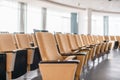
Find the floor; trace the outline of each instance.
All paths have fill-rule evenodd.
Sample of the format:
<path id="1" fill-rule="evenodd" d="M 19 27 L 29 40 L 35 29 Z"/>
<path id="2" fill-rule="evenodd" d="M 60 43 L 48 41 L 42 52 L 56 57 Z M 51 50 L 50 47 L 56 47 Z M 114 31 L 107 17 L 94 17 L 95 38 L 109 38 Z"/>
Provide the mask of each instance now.
<path id="1" fill-rule="evenodd" d="M 105 61 L 100 62 L 98 65 L 91 69 L 87 76 L 87 79 L 85 80 L 120 80 L 120 51 L 118 50 L 112 50 L 110 56 L 109 54 L 109 58 L 104 60 Z"/>
<path id="2" fill-rule="evenodd" d="M 102 57 L 99 62 L 99 64 L 97 59 L 95 62 L 95 66 L 93 67 L 91 62 L 90 66 L 91 64 L 91 69 L 85 74 L 84 75 L 82 79 L 83 80 L 120 80 L 120 50 L 112 50 L 111 49 L 110 54 L 107 60 L 106 57 L 107 59 L 106 55 L 104 60 L 102 60 Z M 34 70 L 36 71 L 31 72 L 28 74 L 27 75 L 27 80 L 42 80 L 39 73 L 39 77 L 37 74 L 38 70 Z M 15 80 L 25 80 L 21 78 L 17 79 Z"/>

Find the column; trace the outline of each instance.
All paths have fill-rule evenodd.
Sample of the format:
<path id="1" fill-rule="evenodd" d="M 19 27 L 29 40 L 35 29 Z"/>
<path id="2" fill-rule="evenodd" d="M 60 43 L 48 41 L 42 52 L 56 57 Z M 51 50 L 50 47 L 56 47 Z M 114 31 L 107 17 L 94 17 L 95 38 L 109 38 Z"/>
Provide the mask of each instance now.
<path id="1" fill-rule="evenodd" d="M 89 7 L 89 9 L 87 9 L 87 22 L 88 30 L 88 34 L 92 34 L 91 33 L 92 28 L 91 30 L 92 26 L 91 28 L 92 24 L 91 26 L 92 23 L 92 11 Z"/>
<path id="2" fill-rule="evenodd" d="M 46 29 L 46 25 L 47 13 L 47 9 L 46 8 L 42 8 L 42 19 L 41 17 L 42 21 L 41 19 L 42 23 L 42 26 L 44 30 Z"/>

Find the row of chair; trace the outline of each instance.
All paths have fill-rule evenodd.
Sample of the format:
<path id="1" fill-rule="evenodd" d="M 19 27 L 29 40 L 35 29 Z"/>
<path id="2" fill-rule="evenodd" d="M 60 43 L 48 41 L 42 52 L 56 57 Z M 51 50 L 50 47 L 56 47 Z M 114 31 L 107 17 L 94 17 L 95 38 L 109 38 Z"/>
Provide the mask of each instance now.
<path id="1" fill-rule="evenodd" d="M 33 70 L 38 69 L 38 63 L 39 65 L 40 71 L 42 75 L 43 80 L 75 80 L 73 79 L 78 80 L 80 79 L 80 75 L 82 72 L 82 71 L 87 64 L 88 67 L 88 62 L 90 61 L 94 61 L 92 62 L 96 61 L 94 60 L 109 53 L 109 51 L 111 48 L 111 41 L 110 43 L 107 39 L 108 36 L 102 36 L 88 35 L 68 34 L 57 33 L 54 35 L 51 33 L 45 31 L 41 32 L 37 31 L 34 36 L 34 34 L 28 35 L 30 34 L 18 33 L 14 34 L 4 33 L 0 34 L 0 80 L 9 80 L 17 78 L 25 74 L 29 71 Z M 66 75 L 62 73 L 66 72 Z M 40 49 L 40 53 L 39 51 Z M 40 61 L 40 65 L 39 63 Z M 58 74 L 59 72 L 59 76 Z"/>
<path id="2" fill-rule="evenodd" d="M 104 36 L 86 35 L 71 34 L 67 34 L 57 33 L 54 35 L 52 33 L 46 32 L 36 32 L 36 37 L 38 45 L 42 59 L 41 63 L 40 64 L 40 71 L 42 75 L 43 80 L 79 80 L 84 66 L 88 65 L 89 60 L 94 62 L 98 57 L 98 61 L 101 56 L 104 58 L 104 55 L 107 54 L 108 56 L 109 51 L 111 48 L 111 44 L 110 42 L 105 40 Z M 72 67 L 71 68 L 70 63 L 72 66 L 75 62 L 76 64 L 76 59 L 78 63 Z M 76 69 L 74 69 L 74 73 L 72 70 L 71 72 L 71 70 L 76 67 Z M 63 67 L 66 65 L 67 65 L 67 67 Z M 68 74 L 72 74 L 70 75 L 66 75 Z M 68 62 L 71 61 L 73 62 Z M 77 68 L 76 66 L 77 64 Z M 64 74 L 65 72 L 66 74 Z"/>
<path id="3" fill-rule="evenodd" d="M 40 54 L 38 48 L 35 46 L 31 44 L 33 44 L 31 40 L 30 41 L 31 37 L 31 36 L 27 34 L 9 34 L 3 33 L 5 34 L 0 34 L 0 80 L 8 80 L 15 79 L 19 77 L 24 75 L 25 74 L 29 71 L 34 70 L 38 68 L 38 64 L 41 60 Z M 34 35 L 33 36 L 34 38 Z"/>

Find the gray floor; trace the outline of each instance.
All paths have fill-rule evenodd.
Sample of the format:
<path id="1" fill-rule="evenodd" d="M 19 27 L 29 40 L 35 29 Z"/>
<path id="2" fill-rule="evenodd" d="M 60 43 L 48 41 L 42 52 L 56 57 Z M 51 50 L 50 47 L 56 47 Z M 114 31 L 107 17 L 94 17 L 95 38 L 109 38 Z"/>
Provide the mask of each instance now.
<path id="1" fill-rule="evenodd" d="M 102 60 L 102 57 L 99 62 L 99 64 L 97 59 L 95 62 L 95 66 L 93 67 L 91 62 L 91 68 L 88 72 L 87 74 L 86 72 L 86 76 L 84 73 L 84 80 L 120 80 L 120 51 L 118 50 L 113 50 L 109 52 L 111 53 L 108 58 L 109 59 Z M 26 80 L 41 80 L 40 74 L 38 75 L 35 73 L 38 71 L 35 71 L 33 72 L 28 75 L 28 79 Z M 31 75 L 35 77 L 29 78 Z"/>
<path id="2" fill-rule="evenodd" d="M 120 51 L 118 50 L 112 50 L 110 56 L 109 54 L 109 58 L 99 63 L 98 65 L 91 69 L 87 76 L 87 79 L 85 80 L 120 80 Z"/>

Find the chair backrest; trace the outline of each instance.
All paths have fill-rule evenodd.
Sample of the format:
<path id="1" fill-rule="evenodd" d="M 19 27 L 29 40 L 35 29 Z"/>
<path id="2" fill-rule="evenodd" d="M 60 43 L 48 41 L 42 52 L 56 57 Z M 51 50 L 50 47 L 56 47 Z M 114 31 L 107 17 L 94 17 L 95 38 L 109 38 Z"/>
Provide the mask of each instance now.
<path id="1" fill-rule="evenodd" d="M 31 47 L 30 44 L 29 35 L 27 34 L 15 34 L 16 43 L 17 43 L 19 49 L 30 48 Z"/>
<path id="2" fill-rule="evenodd" d="M 89 43 L 90 44 L 94 44 L 94 43 L 92 35 L 87 35 L 87 36 Z"/>
<path id="3" fill-rule="evenodd" d="M 80 35 L 84 46 L 88 46 L 89 44 L 87 37 L 88 36 L 81 34 L 83 35 Z"/>
<path id="4" fill-rule="evenodd" d="M 99 44 L 99 41 L 97 35 L 93 35 L 93 39 L 95 43 L 95 44 Z"/>
<path id="5" fill-rule="evenodd" d="M 75 50 L 79 48 L 76 43 L 75 40 L 74 35 L 72 34 L 66 34 L 68 40 L 71 50 Z"/>
<path id="6" fill-rule="evenodd" d="M 104 36 L 105 40 L 108 41 L 109 41 L 109 36 Z"/>
<path id="7" fill-rule="evenodd" d="M 78 47 L 82 47 L 83 45 L 82 40 L 81 40 L 79 35 L 77 34 L 74 35 L 74 36 L 76 43 Z"/>
<path id="8" fill-rule="evenodd" d="M 113 36 L 109 36 L 109 38 L 111 41 L 115 41 L 115 37 Z"/>
<path id="9" fill-rule="evenodd" d="M 37 32 L 35 33 L 38 45 L 41 55 L 43 61 L 52 60 L 62 60 L 63 58 L 62 57 L 58 52 L 58 50 L 56 44 L 55 39 L 53 34 L 48 32 Z"/>
<path id="10" fill-rule="evenodd" d="M 98 34 L 98 39 L 101 44 L 103 41 L 103 37 L 99 35 Z"/>
<path id="11" fill-rule="evenodd" d="M 64 53 L 70 53 L 71 51 L 70 46 L 68 42 L 68 40 L 66 34 L 57 33 L 56 35 L 55 33 L 56 40 L 58 44 L 59 49 L 61 54 Z"/>
<path id="12" fill-rule="evenodd" d="M 16 45 L 14 43 L 13 35 L 11 34 L 0 34 L 0 51 L 11 51 L 16 50 Z"/>
<path id="13" fill-rule="evenodd" d="M 120 36 L 115 36 L 115 40 L 117 41 L 120 41 Z"/>
<path id="14" fill-rule="evenodd" d="M 37 46 L 37 43 L 36 39 L 35 34 L 31 34 L 32 40 L 34 44 L 34 46 Z"/>
<path id="15" fill-rule="evenodd" d="M 33 39 L 31 34 L 27 34 L 29 42 L 33 42 Z"/>

